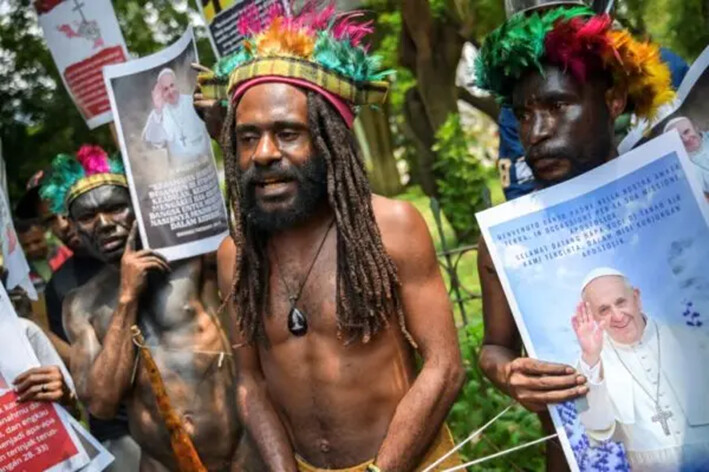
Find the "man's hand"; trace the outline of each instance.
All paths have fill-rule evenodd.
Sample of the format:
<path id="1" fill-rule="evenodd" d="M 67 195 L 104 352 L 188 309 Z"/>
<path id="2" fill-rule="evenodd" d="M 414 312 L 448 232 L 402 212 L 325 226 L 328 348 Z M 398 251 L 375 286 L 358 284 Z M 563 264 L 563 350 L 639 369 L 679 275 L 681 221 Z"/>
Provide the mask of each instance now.
<path id="1" fill-rule="evenodd" d="M 165 103 L 165 102 L 161 88 L 157 82 L 152 91 L 152 98 L 154 109 L 160 114 Z"/>
<path id="2" fill-rule="evenodd" d="M 604 319 L 599 323 L 595 322 L 592 317 L 587 303 L 581 302 L 577 305 L 576 314 L 572 318 L 572 325 L 578 339 L 582 352 L 582 359 L 589 367 L 593 367 L 599 362 L 603 344 L 603 334 L 608 322 Z"/>
<path id="3" fill-rule="evenodd" d="M 567 365 L 545 362 L 529 358 L 518 358 L 507 365 L 507 383 L 509 394 L 527 409 L 536 412 L 543 412 L 548 404 L 560 403 L 574 399 L 587 393 L 586 378 L 578 373 L 575 369 Z"/>
<path id="4" fill-rule="evenodd" d="M 121 260 L 121 287 L 120 298 L 124 301 L 133 301 L 141 294 L 147 283 L 149 270 L 156 270 L 166 274 L 171 271 L 170 266 L 163 256 L 151 250 L 144 250 L 136 251 L 135 247 L 137 235 L 137 222 L 135 222 L 127 239 L 125 250 Z"/>
<path id="5" fill-rule="evenodd" d="M 67 385 L 60 369 L 58 366 L 44 366 L 30 369 L 16 378 L 13 383 L 18 396 L 17 402 L 38 401 L 57 402 L 63 405 L 68 406 L 73 403 L 71 391 Z"/>

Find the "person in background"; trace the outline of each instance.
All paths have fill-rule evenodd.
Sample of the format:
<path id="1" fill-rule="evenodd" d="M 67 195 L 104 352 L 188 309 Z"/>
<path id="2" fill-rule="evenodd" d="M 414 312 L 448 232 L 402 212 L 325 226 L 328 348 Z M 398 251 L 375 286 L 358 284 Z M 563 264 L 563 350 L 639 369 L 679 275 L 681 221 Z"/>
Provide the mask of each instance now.
<path id="1" fill-rule="evenodd" d="M 510 106 L 519 121 L 521 142 L 536 183 L 535 188 L 547 188 L 574 178 L 584 178 L 584 174 L 618 156 L 614 140 L 614 122 L 626 109 L 632 109 L 640 117 L 651 117 L 674 98 L 669 69 L 660 59 L 659 46 L 637 42 L 627 31 L 612 30 L 609 15 L 596 15 L 588 8 L 578 6 L 550 8 L 541 15 L 514 15 L 485 39 L 476 66 L 476 84 Z M 539 416 L 546 431 L 553 431 L 548 406 L 584 397 L 589 391 L 587 378 L 571 366 L 524 357 L 521 338 L 485 240 L 479 242 L 478 269 L 482 291 L 484 335 L 479 361 L 482 371 L 499 389 Z M 567 464 L 558 442 L 551 442 L 547 450 L 547 471 L 566 470 Z M 638 64 L 639 50 L 645 51 L 642 67 Z M 540 44 L 541 48 L 530 48 L 528 44 Z"/>
<path id="2" fill-rule="evenodd" d="M 511 200 L 532 192 L 538 187 L 530 168 L 526 161 L 524 149 L 520 141 L 518 129 L 519 124 L 511 107 L 502 105 L 498 118 L 499 148 L 497 165 L 503 191 L 507 200 Z M 576 0 L 559 1 L 555 0 L 524 0 L 516 2 L 512 0 L 506 0 L 508 19 L 511 14 L 538 12 L 550 6 L 569 5 L 583 5 L 584 1 Z M 689 69 L 689 65 L 677 54 L 666 48 L 660 47 L 662 61 L 667 64 L 671 72 L 673 89 L 677 90 Z M 616 134 L 625 135 L 626 127 L 630 122 L 629 114 L 623 114 L 616 121 Z M 529 5 L 527 9 L 520 10 L 515 7 L 515 3 L 524 3 Z"/>

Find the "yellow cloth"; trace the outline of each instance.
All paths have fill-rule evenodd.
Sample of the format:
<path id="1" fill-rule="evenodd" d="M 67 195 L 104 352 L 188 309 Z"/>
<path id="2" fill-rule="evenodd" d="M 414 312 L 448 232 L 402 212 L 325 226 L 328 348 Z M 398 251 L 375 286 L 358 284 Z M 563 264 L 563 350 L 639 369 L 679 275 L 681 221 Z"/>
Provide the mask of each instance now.
<path id="1" fill-rule="evenodd" d="M 444 425 L 416 470 L 418 472 L 422 471 L 431 464 L 454 448 L 455 444 L 449 429 Z M 302 458 L 296 454 L 296 459 L 299 472 L 365 472 L 367 467 L 373 463 L 373 459 L 352 467 L 341 469 L 325 469 L 316 467 L 309 464 Z M 452 454 L 434 469 L 434 471 L 442 471 L 462 464 L 460 458 L 457 453 Z"/>

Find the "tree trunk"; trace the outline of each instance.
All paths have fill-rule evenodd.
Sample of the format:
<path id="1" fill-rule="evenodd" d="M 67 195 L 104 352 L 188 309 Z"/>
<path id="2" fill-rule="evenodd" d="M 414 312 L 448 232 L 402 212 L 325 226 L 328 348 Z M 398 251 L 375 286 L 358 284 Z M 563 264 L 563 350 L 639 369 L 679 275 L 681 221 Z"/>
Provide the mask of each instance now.
<path id="1" fill-rule="evenodd" d="M 365 161 L 368 165 L 369 177 L 373 192 L 387 196 L 394 196 L 402 191 L 401 179 L 393 153 L 391 133 L 386 113 L 382 110 L 376 110 L 370 107 L 363 107 L 360 111 L 354 126 L 356 135 Z"/>

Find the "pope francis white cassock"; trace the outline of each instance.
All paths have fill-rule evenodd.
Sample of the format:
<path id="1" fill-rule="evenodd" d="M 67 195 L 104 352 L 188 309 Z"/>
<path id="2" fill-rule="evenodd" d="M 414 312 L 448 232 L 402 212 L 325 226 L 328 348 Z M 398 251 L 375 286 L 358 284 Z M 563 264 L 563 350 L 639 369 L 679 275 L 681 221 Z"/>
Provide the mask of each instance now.
<path id="1" fill-rule="evenodd" d="M 154 109 L 150 113 L 142 134 L 143 140 L 154 147 L 167 149 L 171 165 L 180 166 L 192 163 L 198 159 L 209 155 L 209 140 L 206 127 L 195 111 L 191 95 L 182 95 L 177 87 L 175 73 L 170 69 L 163 69 L 158 76 L 157 81 L 152 93 Z"/>
<path id="2" fill-rule="evenodd" d="M 681 325 L 670 326 L 657 322 L 643 312 L 639 289 L 634 288 L 623 274 L 609 267 L 591 271 L 582 285 L 582 300 L 572 321 L 582 352 L 577 367 L 588 378 L 589 394 L 579 404 L 580 419 L 589 437 L 596 441 L 614 440 L 623 442 L 633 471 L 709 471 L 709 336 L 702 330 Z"/>

